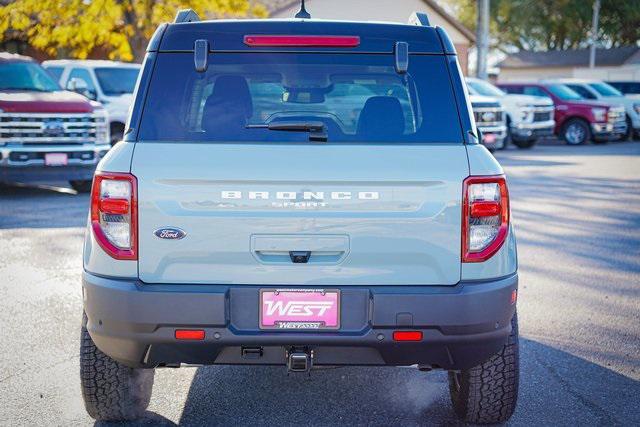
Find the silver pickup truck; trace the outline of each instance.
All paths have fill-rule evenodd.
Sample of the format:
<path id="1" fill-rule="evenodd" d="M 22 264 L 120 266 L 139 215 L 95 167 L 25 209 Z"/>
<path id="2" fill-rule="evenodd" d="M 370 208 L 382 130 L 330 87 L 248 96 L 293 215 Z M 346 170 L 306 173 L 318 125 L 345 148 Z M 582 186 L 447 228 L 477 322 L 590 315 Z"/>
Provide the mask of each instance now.
<path id="1" fill-rule="evenodd" d="M 283 365 L 290 373 L 304 373 L 321 366 L 413 366 L 423 371 L 448 370 L 453 411 L 469 423 L 504 423 L 514 411 L 518 391 L 517 260 L 515 236 L 511 224 L 507 181 L 500 165 L 478 140 L 477 130 L 453 45 L 443 29 L 429 25 L 426 15 L 414 15 L 414 25 L 304 20 L 199 21 L 192 11 L 182 11 L 172 24 L 162 25 L 149 43 L 125 137 L 100 163 L 94 179 L 84 250 L 81 380 L 87 412 L 100 421 L 138 418 L 150 402 L 154 369 L 187 365 Z"/>

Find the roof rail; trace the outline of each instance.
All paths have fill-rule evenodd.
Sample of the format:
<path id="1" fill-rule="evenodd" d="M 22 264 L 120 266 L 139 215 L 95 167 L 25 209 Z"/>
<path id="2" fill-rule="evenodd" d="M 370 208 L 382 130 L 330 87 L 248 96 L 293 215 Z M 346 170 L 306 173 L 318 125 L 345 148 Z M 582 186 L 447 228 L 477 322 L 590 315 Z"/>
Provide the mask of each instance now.
<path id="1" fill-rule="evenodd" d="M 427 14 L 423 12 L 413 12 L 410 16 L 408 20 L 408 24 L 412 25 L 425 26 L 431 26 L 429 19 Z"/>
<path id="2" fill-rule="evenodd" d="M 191 9 L 183 9 L 178 11 L 174 20 L 174 23 L 195 22 L 200 21 L 200 19 L 197 13 Z"/>

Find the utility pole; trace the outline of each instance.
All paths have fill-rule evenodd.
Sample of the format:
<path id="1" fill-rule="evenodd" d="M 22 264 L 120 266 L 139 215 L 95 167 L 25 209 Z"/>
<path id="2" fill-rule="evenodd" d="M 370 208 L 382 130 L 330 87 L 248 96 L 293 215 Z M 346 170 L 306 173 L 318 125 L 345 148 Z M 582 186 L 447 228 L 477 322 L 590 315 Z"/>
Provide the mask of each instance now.
<path id="1" fill-rule="evenodd" d="M 485 80 L 488 78 L 487 69 L 487 59 L 489 44 L 489 0 L 478 0 L 477 29 L 476 39 L 477 49 L 477 60 L 476 73 L 478 78 Z"/>
<path id="2" fill-rule="evenodd" d="M 598 32 L 600 6 L 601 0 L 594 0 L 593 7 L 592 22 L 592 26 L 590 40 L 590 47 L 589 68 L 595 68 L 596 50 L 596 44 Z"/>

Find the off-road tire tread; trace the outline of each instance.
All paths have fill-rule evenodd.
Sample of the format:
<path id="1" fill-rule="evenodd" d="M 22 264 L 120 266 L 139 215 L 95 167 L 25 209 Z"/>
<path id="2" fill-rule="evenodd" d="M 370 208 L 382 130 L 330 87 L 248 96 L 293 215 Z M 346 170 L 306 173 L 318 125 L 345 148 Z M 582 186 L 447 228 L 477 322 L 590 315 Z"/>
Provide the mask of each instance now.
<path id="1" fill-rule="evenodd" d="M 455 383 L 455 374 L 450 372 L 449 377 L 450 392 L 454 410 L 459 417 L 468 423 L 483 424 L 503 423 L 509 419 L 515 410 L 517 401 L 519 381 L 519 351 L 517 314 L 514 315 L 511 321 L 512 330 L 507 342 L 501 351 L 485 362 L 470 369 L 461 372 L 460 379 L 460 388 L 458 389 Z"/>
<path id="2" fill-rule="evenodd" d="M 82 393 L 86 410 L 91 417 L 100 421 L 125 421 L 137 419 L 144 413 L 150 402 L 154 376 L 154 369 L 148 369 L 130 368 L 115 361 L 98 349 L 91 338 L 85 326 L 87 322 L 84 318 L 81 333 L 80 358 L 80 373 Z"/>

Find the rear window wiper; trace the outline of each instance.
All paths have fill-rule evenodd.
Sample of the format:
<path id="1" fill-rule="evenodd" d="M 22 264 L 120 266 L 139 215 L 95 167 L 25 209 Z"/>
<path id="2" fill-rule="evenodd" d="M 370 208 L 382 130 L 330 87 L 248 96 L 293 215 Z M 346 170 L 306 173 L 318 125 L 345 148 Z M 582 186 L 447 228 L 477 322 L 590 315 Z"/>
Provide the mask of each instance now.
<path id="1" fill-rule="evenodd" d="M 326 142 L 328 137 L 325 124 L 320 121 L 299 122 L 289 121 L 278 121 L 265 124 L 250 124 L 245 127 L 249 129 L 254 128 L 264 128 L 270 130 L 288 131 L 297 132 L 309 132 L 309 141 Z"/>

